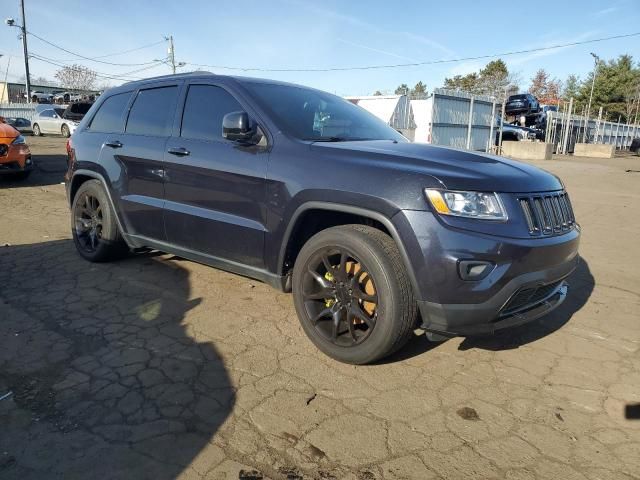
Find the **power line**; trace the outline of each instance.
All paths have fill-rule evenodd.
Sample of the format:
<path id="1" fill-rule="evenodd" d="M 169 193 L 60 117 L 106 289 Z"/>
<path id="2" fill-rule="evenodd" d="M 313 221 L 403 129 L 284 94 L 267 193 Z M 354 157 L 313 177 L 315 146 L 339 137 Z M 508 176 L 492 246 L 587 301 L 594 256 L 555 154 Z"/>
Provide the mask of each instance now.
<path id="1" fill-rule="evenodd" d="M 142 77 L 135 77 L 130 74 L 132 74 L 151 69 L 161 65 L 165 65 L 165 62 L 157 62 L 152 65 L 147 66 L 121 74 L 110 74 L 99 72 L 94 72 L 97 77 L 106 79 L 123 81 L 127 81 L 138 80 Z M 32 53 L 31 57 L 36 60 L 59 67 L 63 68 L 68 66 L 34 53 Z"/>
<path id="2" fill-rule="evenodd" d="M 305 68 L 274 68 L 240 67 L 191 63 L 187 64 L 197 67 L 202 67 L 241 71 L 280 72 L 317 72 L 346 71 L 365 70 L 397 68 L 441 64 L 462 62 L 463 61 L 478 60 L 544 51 L 605 41 L 632 37 L 640 35 L 640 31 L 635 33 L 605 37 L 589 40 L 579 41 L 549 46 L 498 53 L 452 59 L 444 59 L 409 63 L 347 67 Z"/>
<path id="3" fill-rule="evenodd" d="M 91 61 L 95 61 L 97 59 L 105 58 L 114 56 L 118 56 L 148 48 L 161 44 L 165 42 L 165 39 L 159 41 L 131 49 L 113 53 L 99 56 L 91 57 Z M 62 62 L 71 62 L 79 60 L 76 58 L 74 59 L 55 59 L 55 61 Z M 119 64 L 117 65 L 127 66 L 132 64 Z"/>
<path id="4" fill-rule="evenodd" d="M 165 40 L 163 39 L 152 43 L 131 49 L 109 54 L 93 57 L 93 59 L 107 58 L 110 57 L 117 56 L 148 48 L 161 44 L 165 42 Z"/>
<path id="5" fill-rule="evenodd" d="M 141 63 L 117 63 L 100 60 L 93 58 L 84 56 L 75 52 L 73 52 L 47 40 L 28 30 L 28 34 L 51 46 L 65 52 L 85 60 L 92 61 L 98 63 L 110 65 L 115 66 L 138 66 L 149 65 L 155 63 L 159 63 L 156 61 L 147 62 Z"/>

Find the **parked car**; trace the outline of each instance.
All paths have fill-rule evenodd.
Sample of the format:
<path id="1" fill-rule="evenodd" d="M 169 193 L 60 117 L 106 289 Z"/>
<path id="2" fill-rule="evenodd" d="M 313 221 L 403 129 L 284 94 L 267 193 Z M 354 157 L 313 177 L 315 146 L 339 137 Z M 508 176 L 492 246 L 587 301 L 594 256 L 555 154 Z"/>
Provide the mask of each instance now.
<path id="1" fill-rule="evenodd" d="M 82 95 L 80 94 L 70 92 L 66 91 L 67 92 L 63 92 L 56 94 L 53 98 L 54 102 L 60 104 L 67 104 L 72 102 L 76 102 L 82 100 Z"/>
<path id="2" fill-rule="evenodd" d="M 28 97 L 26 93 L 22 94 L 24 98 L 30 98 L 32 102 L 37 103 L 51 103 L 53 96 L 52 94 L 46 93 L 39 91 L 32 91 L 30 95 Z"/>
<path id="3" fill-rule="evenodd" d="M 62 118 L 73 121 L 79 123 L 84 117 L 91 107 L 93 103 L 85 102 L 79 102 L 77 103 L 73 103 L 67 106 L 63 113 Z"/>
<path id="4" fill-rule="evenodd" d="M 539 139 L 543 133 L 536 129 L 528 127 L 523 127 L 519 125 L 501 121 L 499 117 L 496 122 L 495 145 L 499 145 L 500 135 L 500 125 L 502 122 L 502 141 L 518 141 Z"/>
<path id="5" fill-rule="evenodd" d="M 25 118 L 19 117 L 5 117 L 5 123 L 6 123 L 12 126 L 22 134 L 28 133 L 32 134 L 31 121 Z"/>
<path id="6" fill-rule="evenodd" d="M 505 105 L 505 112 L 507 116 L 526 115 L 538 113 L 540 109 L 539 103 L 535 96 L 528 94 L 518 94 L 509 96 Z"/>
<path id="7" fill-rule="evenodd" d="M 20 132 L 10 125 L 4 122 L 4 118 L 0 117 L 0 175 L 5 176 L 10 176 L 15 179 L 25 179 L 31 173 L 33 166 L 30 149 L 26 143 L 25 139 Z"/>
<path id="8" fill-rule="evenodd" d="M 32 125 L 33 135 L 38 136 L 46 134 L 56 134 L 68 137 L 74 132 L 79 123 L 78 121 L 64 117 L 66 110 L 67 109 L 56 107 L 41 110 L 35 114 L 32 120 Z"/>
<path id="9" fill-rule="evenodd" d="M 546 114 L 549 112 L 558 112 L 558 106 L 556 105 L 540 105 L 540 113 L 542 113 Z"/>
<path id="10" fill-rule="evenodd" d="M 485 334 L 531 321 L 560 306 L 567 294 L 566 278 L 577 266 L 580 231 L 563 184 L 556 176 L 530 165 L 495 156 L 412 143 L 382 121 L 345 99 L 314 89 L 274 81 L 195 73 L 131 82 L 105 92 L 87 114 L 70 140 L 70 162 L 65 178 L 76 248 L 82 257 L 93 262 L 108 261 L 140 247 L 157 249 L 267 282 L 282 291 L 292 291 L 295 308 L 304 331 L 320 350 L 339 361 L 358 364 L 373 362 L 401 348 L 420 324 L 432 340 L 448 336 Z"/>

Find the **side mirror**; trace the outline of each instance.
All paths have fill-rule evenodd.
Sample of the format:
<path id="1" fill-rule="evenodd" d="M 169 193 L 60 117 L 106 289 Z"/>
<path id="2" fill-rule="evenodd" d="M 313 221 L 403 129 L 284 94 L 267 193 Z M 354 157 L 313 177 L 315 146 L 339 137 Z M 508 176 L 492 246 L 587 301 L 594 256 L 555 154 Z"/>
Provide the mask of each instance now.
<path id="1" fill-rule="evenodd" d="M 255 124 L 252 124 L 247 113 L 243 111 L 238 111 L 236 112 L 230 112 L 223 117 L 222 128 L 222 134 L 224 138 L 232 141 L 243 142 L 250 142 L 256 133 L 256 128 Z"/>

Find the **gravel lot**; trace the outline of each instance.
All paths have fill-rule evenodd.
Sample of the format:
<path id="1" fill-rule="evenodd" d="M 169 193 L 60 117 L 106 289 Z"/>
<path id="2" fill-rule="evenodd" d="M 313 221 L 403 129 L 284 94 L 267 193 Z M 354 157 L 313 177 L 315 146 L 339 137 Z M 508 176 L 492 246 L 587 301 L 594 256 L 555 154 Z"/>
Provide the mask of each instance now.
<path id="1" fill-rule="evenodd" d="M 626 407 L 640 402 L 640 158 L 592 159 L 557 159 L 540 165 L 561 176 L 571 194 L 576 214 L 583 227 L 582 263 L 570 280 L 570 296 L 563 306 L 541 322 L 487 339 L 454 339 L 434 345 L 418 334 L 404 351 L 380 365 L 357 367 L 338 364 L 319 353 L 305 337 L 295 315 L 291 297 L 259 283 L 164 254 L 146 252 L 112 264 L 89 264 L 76 255 L 69 231 L 69 217 L 62 180 L 65 167 L 64 138 L 29 138 L 38 170 L 23 184 L 0 180 L 0 414 L 0 476 L 4 479 L 106 478 L 309 479 L 452 479 L 493 478 L 526 479 L 640 479 L 640 420 L 625 419 Z"/>

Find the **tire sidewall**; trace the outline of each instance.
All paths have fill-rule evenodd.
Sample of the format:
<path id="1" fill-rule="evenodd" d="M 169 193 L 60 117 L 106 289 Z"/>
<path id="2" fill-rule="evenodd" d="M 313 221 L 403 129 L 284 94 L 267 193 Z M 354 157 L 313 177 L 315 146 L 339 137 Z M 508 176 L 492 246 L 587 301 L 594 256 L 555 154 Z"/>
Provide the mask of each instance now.
<path id="1" fill-rule="evenodd" d="M 106 259 L 112 249 L 118 238 L 117 224 L 106 193 L 99 180 L 88 180 L 80 186 L 73 199 L 71 210 L 71 226 L 73 239 L 79 254 L 84 258 L 91 261 L 96 262 L 102 261 Z M 89 252 L 84 249 L 77 236 L 75 221 L 75 213 L 79 201 L 85 194 L 89 194 L 96 197 L 102 208 L 103 222 L 101 234 L 97 247 L 93 252 Z"/>
<path id="2" fill-rule="evenodd" d="M 61 132 L 63 137 L 67 138 L 70 137 L 70 131 L 69 127 L 65 124 L 63 124 L 61 128 Z"/>
<path id="3" fill-rule="evenodd" d="M 41 136 L 41 132 L 40 128 L 38 124 L 34 124 L 32 128 L 32 129 L 34 136 Z"/>
<path id="4" fill-rule="evenodd" d="M 389 350 L 395 338 L 394 333 L 397 327 L 399 294 L 397 286 L 394 281 L 394 270 L 382 248 L 380 248 L 364 234 L 355 230 L 333 228 L 318 233 L 307 242 L 301 250 L 293 270 L 292 288 L 295 308 L 302 327 L 309 338 L 320 350 L 336 360 L 355 364 L 368 363 L 380 357 Z M 369 336 L 360 344 L 349 347 L 338 346 L 326 339 L 316 330 L 307 314 L 301 292 L 303 276 L 310 262 L 318 251 L 329 246 L 334 246 L 351 252 L 365 265 L 374 282 L 378 299 L 376 324 Z"/>

